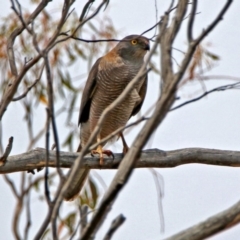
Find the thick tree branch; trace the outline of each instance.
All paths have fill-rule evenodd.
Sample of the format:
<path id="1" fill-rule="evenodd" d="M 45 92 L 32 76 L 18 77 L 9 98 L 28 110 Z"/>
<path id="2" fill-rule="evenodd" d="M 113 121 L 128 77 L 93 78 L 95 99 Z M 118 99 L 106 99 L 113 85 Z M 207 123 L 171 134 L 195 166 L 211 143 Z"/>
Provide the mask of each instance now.
<path id="1" fill-rule="evenodd" d="M 219 150 L 215 149 L 193 148 L 188 148 L 184 149 L 180 149 L 171 151 L 164 151 L 156 149 L 149 149 L 142 152 L 138 162 L 133 166 L 136 168 L 170 168 L 182 165 L 194 163 L 212 165 L 219 166 L 240 167 L 240 151 Z M 22 154 L 9 156 L 5 165 L 0 167 L 0 172 L 1 174 L 32 170 L 46 166 L 46 150 L 43 148 L 38 148 Z M 116 153 L 113 161 L 111 157 L 105 157 L 103 165 L 99 166 L 99 158 L 88 155 L 83 158 L 83 167 L 87 166 L 91 169 L 116 169 L 122 160 L 123 158 L 122 153 Z M 80 153 L 60 152 L 60 167 L 65 168 L 70 168 Z M 49 151 L 49 167 L 56 167 L 56 151 Z"/>
<path id="2" fill-rule="evenodd" d="M 164 240 L 176 240 L 189 239 L 200 240 L 204 239 L 229 228 L 234 226 L 239 223 L 240 219 L 240 201 L 238 201 L 238 202 L 228 209 L 211 217 L 206 220 L 187 229 L 181 232 L 166 239 Z"/>

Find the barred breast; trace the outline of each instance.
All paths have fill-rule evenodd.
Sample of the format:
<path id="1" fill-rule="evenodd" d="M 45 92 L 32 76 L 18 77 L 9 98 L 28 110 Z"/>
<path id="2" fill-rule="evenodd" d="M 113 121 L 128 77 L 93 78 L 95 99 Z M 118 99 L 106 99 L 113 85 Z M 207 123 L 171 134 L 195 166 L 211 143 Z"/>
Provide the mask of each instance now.
<path id="1" fill-rule="evenodd" d="M 97 84 L 92 101 L 90 112 L 90 123 L 89 127 L 91 132 L 93 131 L 103 111 L 121 94 L 128 84 L 136 75 L 140 69 L 141 65 L 132 64 L 129 69 L 129 62 L 127 66 L 122 62 L 118 68 L 114 67 L 114 69 L 110 64 L 103 69 L 109 69 L 106 71 L 99 71 L 97 80 Z M 130 117 L 135 106 L 141 99 L 138 93 L 138 91 L 144 81 L 142 79 L 135 87 L 126 97 L 122 103 L 111 111 L 108 115 L 101 128 L 100 135 L 101 139 L 107 136 L 120 127 L 125 126 Z"/>

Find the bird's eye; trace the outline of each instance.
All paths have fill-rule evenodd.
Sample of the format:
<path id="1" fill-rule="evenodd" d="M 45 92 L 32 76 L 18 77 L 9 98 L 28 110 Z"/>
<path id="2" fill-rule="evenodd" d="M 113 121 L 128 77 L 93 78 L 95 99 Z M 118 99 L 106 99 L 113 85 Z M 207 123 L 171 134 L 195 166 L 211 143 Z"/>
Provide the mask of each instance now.
<path id="1" fill-rule="evenodd" d="M 132 45 L 136 45 L 137 43 L 137 39 L 136 41 L 135 39 L 131 41 Z"/>

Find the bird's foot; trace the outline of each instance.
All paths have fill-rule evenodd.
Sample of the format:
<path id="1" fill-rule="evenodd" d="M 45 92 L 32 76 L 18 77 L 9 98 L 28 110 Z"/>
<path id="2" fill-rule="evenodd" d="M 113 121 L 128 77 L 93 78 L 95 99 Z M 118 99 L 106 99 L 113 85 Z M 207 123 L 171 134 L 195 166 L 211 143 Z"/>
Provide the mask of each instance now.
<path id="1" fill-rule="evenodd" d="M 94 156 L 94 154 L 99 154 L 100 161 L 100 165 L 103 165 L 104 161 L 103 160 L 103 154 L 105 154 L 109 157 L 112 156 L 114 160 L 114 153 L 113 155 L 112 151 L 103 149 L 102 148 L 100 145 L 96 150 L 92 150 L 91 153 L 92 156 Z"/>

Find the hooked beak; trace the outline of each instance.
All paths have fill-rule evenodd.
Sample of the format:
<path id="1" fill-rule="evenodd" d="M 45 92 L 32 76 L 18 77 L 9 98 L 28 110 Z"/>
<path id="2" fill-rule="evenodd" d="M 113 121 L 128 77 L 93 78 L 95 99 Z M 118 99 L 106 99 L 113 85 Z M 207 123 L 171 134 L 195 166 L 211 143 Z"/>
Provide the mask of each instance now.
<path id="1" fill-rule="evenodd" d="M 150 50 L 150 46 L 149 43 L 146 43 L 144 50 Z"/>
<path id="2" fill-rule="evenodd" d="M 148 39 L 144 39 L 143 45 L 143 49 L 146 50 L 150 50 L 150 44 Z"/>

